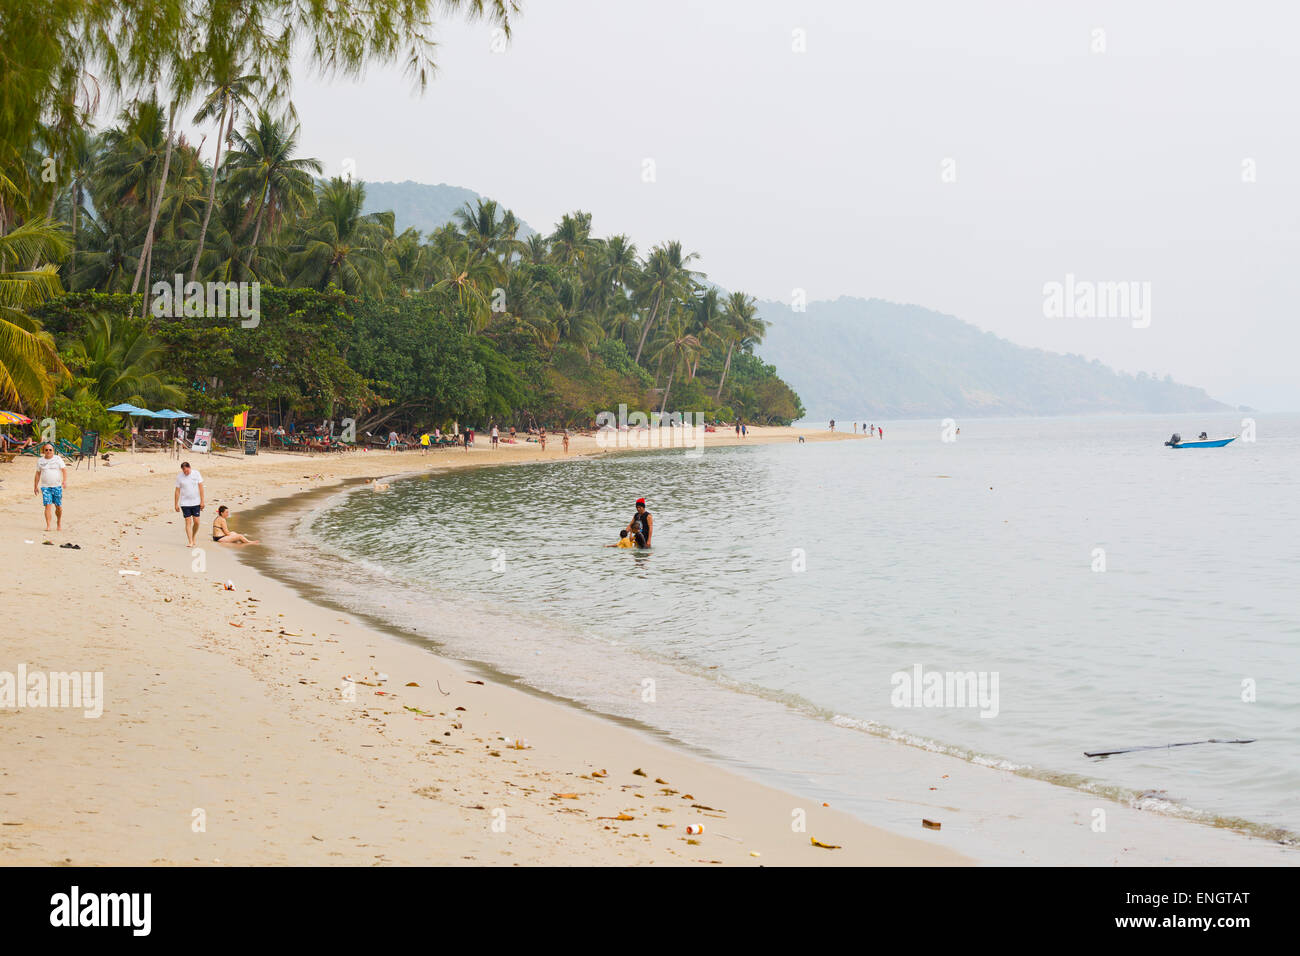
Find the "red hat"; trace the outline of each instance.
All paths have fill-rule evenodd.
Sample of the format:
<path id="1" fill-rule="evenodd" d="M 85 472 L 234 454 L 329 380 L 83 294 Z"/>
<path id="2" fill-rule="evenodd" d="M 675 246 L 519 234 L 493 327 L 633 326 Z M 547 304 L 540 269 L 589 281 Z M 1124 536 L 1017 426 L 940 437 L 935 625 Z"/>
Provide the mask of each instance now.
<path id="1" fill-rule="evenodd" d="M 640 505 L 645 505 L 645 498 L 640 498 L 636 500 L 635 504 Z"/>

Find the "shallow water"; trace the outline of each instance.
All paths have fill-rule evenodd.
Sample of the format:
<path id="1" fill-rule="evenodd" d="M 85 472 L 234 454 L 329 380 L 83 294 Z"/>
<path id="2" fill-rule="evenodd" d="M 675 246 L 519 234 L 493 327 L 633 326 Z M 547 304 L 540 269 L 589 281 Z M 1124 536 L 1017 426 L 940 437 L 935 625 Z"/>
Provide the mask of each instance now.
<path id="1" fill-rule="evenodd" d="M 1171 451 L 1160 444 L 1170 431 L 1236 433 L 1240 415 L 1203 418 L 1146 417 L 963 422 L 956 442 L 941 442 L 939 423 L 888 423 L 886 440 L 710 449 L 697 459 L 674 451 L 458 472 L 397 481 L 387 493 L 353 491 L 301 520 L 295 534 L 308 549 L 280 570 L 326 584 L 333 598 L 437 642 L 445 652 L 496 667 L 599 711 L 636 720 L 781 785 L 814 782 L 819 795 L 864 814 L 906 814 L 864 796 L 861 732 L 897 736 L 915 744 L 1177 812 L 1250 821 L 1259 833 L 1300 830 L 1300 627 L 1296 594 L 1300 526 L 1292 476 L 1300 469 L 1300 417 L 1258 416 L 1258 441 L 1220 449 Z M 969 706 L 894 707 L 895 673 L 980 672 L 997 679 L 996 717 Z M 655 517 L 654 550 L 647 552 L 608 549 L 643 494 Z M 1211 739 L 1256 738 L 1248 745 L 1207 745 L 1088 759 L 1084 751 Z"/>

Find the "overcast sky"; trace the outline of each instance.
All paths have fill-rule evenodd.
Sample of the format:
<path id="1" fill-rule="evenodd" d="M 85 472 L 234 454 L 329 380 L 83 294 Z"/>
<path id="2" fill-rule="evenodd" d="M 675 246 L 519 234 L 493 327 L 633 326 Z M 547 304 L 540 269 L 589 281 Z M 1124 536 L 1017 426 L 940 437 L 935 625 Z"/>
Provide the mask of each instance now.
<path id="1" fill-rule="evenodd" d="M 849 295 L 915 303 L 957 316 L 1018 343 L 1092 356 L 1121 369 L 1171 375 L 1228 401 L 1268 410 L 1300 410 L 1300 277 L 1297 230 L 1300 190 L 1300 5 L 1284 3 L 782 2 L 775 0 L 526 0 L 509 49 L 495 54 L 491 27 L 450 22 L 441 30 L 441 73 L 422 98 L 396 72 L 371 71 L 361 83 L 323 83 L 302 71 L 293 96 L 303 121 L 303 149 L 335 173 L 351 158 L 359 179 L 458 184 L 492 196 L 544 232 L 567 210 L 590 210 L 597 234 L 629 233 L 643 251 L 658 241 L 680 237 L 714 282 L 785 302 L 800 288 L 813 300 Z M 1149 328 L 1124 318 L 1045 317 L 1044 283 L 1075 281 L 1151 283 Z M 645 160 L 654 161 L 654 182 L 644 182 Z"/>

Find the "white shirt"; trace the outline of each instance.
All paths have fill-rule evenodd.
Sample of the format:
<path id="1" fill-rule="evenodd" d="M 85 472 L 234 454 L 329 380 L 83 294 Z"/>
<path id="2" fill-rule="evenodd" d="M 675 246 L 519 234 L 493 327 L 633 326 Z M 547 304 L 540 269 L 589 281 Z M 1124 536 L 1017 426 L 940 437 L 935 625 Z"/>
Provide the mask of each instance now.
<path id="1" fill-rule="evenodd" d="M 491 437 L 496 438 L 499 436 L 498 428 L 494 425 L 491 432 Z"/>
<path id="2" fill-rule="evenodd" d="M 175 487 L 181 490 L 179 502 L 181 506 L 191 507 L 200 505 L 200 496 L 199 485 L 203 480 L 200 472 L 192 467 L 188 476 L 182 472 L 178 474 Z"/>
<path id="3" fill-rule="evenodd" d="M 40 474 L 39 487 L 62 487 L 64 480 L 64 470 L 66 466 L 61 456 L 56 453 L 50 458 L 46 460 L 43 456 L 37 460 L 37 470 Z"/>

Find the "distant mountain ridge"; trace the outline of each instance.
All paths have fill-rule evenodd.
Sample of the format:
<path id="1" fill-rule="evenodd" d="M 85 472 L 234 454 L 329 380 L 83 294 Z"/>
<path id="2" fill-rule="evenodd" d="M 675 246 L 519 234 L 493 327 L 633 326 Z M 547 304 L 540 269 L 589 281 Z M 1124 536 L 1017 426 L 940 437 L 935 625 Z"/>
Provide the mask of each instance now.
<path id="1" fill-rule="evenodd" d="M 917 306 L 843 296 L 837 300 L 809 303 L 805 312 L 797 313 L 781 302 L 759 302 L 759 314 L 772 324 L 758 352 L 800 396 L 811 420 L 862 415 L 886 418 L 969 416 L 1039 416 L 1105 413 L 1223 411 L 1232 407 L 1211 398 L 1203 389 L 1141 374 L 1120 373 L 1095 360 L 1019 346 L 957 318 Z"/>
<path id="2" fill-rule="evenodd" d="M 395 212 L 395 226 L 398 233 L 412 227 L 426 235 L 453 220 L 455 212 L 468 203 L 472 206 L 480 199 L 489 198 L 467 188 L 443 184 L 431 185 L 408 180 L 401 182 L 365 182 L 364 213 L 391 211 Z M 525 239 L 534 234 L 535 230 L 522 221 L 518 238 Z M 497 200 L 503 214 L 510 206 Z"/>

